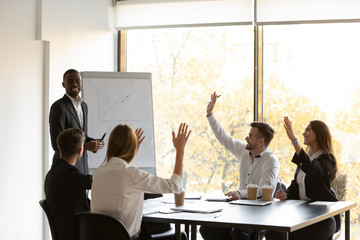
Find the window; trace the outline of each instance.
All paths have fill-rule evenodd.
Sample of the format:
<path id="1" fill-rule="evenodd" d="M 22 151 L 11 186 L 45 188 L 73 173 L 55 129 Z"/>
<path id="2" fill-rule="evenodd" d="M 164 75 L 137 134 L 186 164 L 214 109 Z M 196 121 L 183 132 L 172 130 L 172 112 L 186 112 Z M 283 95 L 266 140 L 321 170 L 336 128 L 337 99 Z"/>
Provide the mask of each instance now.
<path id="1" fill-rule="evenodd" d="M 293 176 L 295 166 L 291 162 L 293 149 L 280 120 L 287 114 L 293 120 L 296 133 L 302 143 L 303 130 L 310 120 L 317 119 L 324 121 L 329 127 L 333 138 L 334 149 L 338 163 L 339 172 L 347 173 L 347 187 L 346 200 L 359 202 L 360 142 L 359 130 L 360 126 L 360 78 L 356 71 L 358 67 L 358 57 L 360 53 L 360 41 L 360 23 L 344 23 L 340 24 L 285 25 L 277 26 L 264 26 L 264 120 L 273 125 L 278 134 L 271 146 L 279 157 L 281 164 L 280 179 L 289 184 Z M 354 226 L 352 231 L 353 239 L 359 239 L 359 230 L 358 217 L 360 213 L 360 208 L 358 207 L 352 210 L 351 216 Z"/>
<path id="2" fill-rule="evenodd" d="M 238 161 L 216 141 L 206 119 L 206 106 L 212 92 L 216 91 L 222 95 L 218 100 L 214 113 L 226 130 L 234 137 L 241 140 L 247 135 L 254 113 L 254 49 L 253 28 L 249 26 L 205 27 L 139 30 L 127 30 L 127 72 L 152 72 L 157 169 L 158 175 L 166 177 L 171 173 L 174 161 L 174 149 L 172 145 L 170 130 L 176 130 L 181 121 L 188 122 L 193 132 L 186 151 L 185 164 L 186 191 L 207 193 L 216 191 L 221 192 L 238 187 Z M 331 131 L 340 174 L 347 173 L 347 187 L 346 200 L 360 202 L 359 191 L 360 149 L 360 137 L 358 133 L 360 128 L 360 78 L 356 72 L 360 53 L 360 23 L 328 23 L 320 24 L 263 25 L 263 112 L 264 120 L 273 126 L 277 133 L 269 148 L 279 157 L 281 165 L 280 179 L 288 185 L 293 177 L 295 166 L 290 162 L 294 152 L 281 123 L 286 114 L 293 120 L 296 133 L 301 141 L 304 128 L 311 119 L 320 119 L 327 123 Z M 359 239 L 360 227 L 359 221 L 360 206 L 351 211 L 352 230 L 352 238 Z"/>
<path id="3" fill-rule="evenodd" d="M 206 108 L 211 93 L 216 92 L 222 95 L 218 100 L 214 113 L 227 131 L 236 138 L 243 139 L 247 136 L 249 125 L 253 118 L 253 31 L 251 26 L 226 26 L 228 27 L 185 28 L 146 30 L 135 30 L 127 31 L 127 72 L 152 72 L 152 78 L 157 168 L 157 175 L 168 177 L 172 172 L 175 154 L 171 138 L 171 130 L 175 130 L 182 121 L 188 123 L 193 132 L 186 149 L 184 168 L 187 191 L 206 193 L 216 191 L 224 191 L 230 188 L 236 188 L 238 184 L 238 166 L 236 158 L 222 147 L 215 138 L 206 119 Z"/>

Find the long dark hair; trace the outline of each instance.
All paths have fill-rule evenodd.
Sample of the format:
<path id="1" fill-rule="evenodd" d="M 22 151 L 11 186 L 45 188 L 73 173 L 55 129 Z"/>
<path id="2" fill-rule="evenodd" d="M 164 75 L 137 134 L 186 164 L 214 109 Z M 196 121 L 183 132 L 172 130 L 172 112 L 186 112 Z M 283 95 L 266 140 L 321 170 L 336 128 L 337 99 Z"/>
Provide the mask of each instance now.
<path id="1" fill-rule="evenodd" d="M 327 155 L 330 160 L 333 161 L 334 165 L 334 172 L 332 178 L 332 180 L 334 180 L 337 174 L 338 170 L 337 162 L 335 157 L 334 154 L 332 143 L 332 139 L 330 131 L 327 125 L 323 122 L 319 120 L 313 120 L 309 122 L 312 130 L 316 135 L 316 141 L 318 145 L 319 148 L 323 150 L 325 155 Z"/>

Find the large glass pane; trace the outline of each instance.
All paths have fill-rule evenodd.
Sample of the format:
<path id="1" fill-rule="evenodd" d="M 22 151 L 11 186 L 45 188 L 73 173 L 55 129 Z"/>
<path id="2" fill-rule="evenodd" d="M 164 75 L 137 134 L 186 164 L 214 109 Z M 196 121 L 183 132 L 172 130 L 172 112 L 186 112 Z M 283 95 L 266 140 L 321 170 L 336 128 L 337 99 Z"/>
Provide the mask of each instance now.
<path id="1" fill-rule="evenodd" d="M 271 147 L 276 150 L 281 163 L 280 179 L 289 184 L 295 171 L 295 167 L 291 160 L 294 150 L 283 129 L 282 122 L 284 115 L 288 115 L 294 121 L 295 131 L 301 142 L 303 130 L 311 119 L 320 119 L 327 123 L 331 131 L 340 174 L 347 174 L 346 200 L 358 202 L 358 207 L 351 212 L 352 232 L 352 239 L 359 239 L 360 198 L 359 193 L 360 151 L 360 137 L 358 133 L 360 128 L 360 76 L 357 72 L 359 66 L 360 46 L 360 23 L 354 23 L 341 24 L 294 25 L 278 26 L 264 26 L 264 119 L 275 127 L 278 133 Z"/>
<path id="2" fill-rule="evenodd" d="M 238 164 L 236 158 L 220 146 L 209 127 L 206 117 L 206 108 L 212 92 L 217 91 L 221 96 L 218 100 L 215 110 L 215 114 L 229 133 L 238 139 L 244 139 L 248 132 L 249 124 L 253 117 L 253 31 L 251 26 L 228 26 L 222 27 L 162 29 L 150 30 L 135 30 L 127 31 L 127 72 L 151 72 L 152 76 L 157 169 L 157 175 L 165 177 L 169 177 L 172 172 L 175 157 L 171 139 L 171 130 L 175 130 L 182 121 L 187 122 L 193 131 L 187 147 L 184 165 L 186 186 L 186 191 L 205 193 L 224 190 L 238 188 Z"/>

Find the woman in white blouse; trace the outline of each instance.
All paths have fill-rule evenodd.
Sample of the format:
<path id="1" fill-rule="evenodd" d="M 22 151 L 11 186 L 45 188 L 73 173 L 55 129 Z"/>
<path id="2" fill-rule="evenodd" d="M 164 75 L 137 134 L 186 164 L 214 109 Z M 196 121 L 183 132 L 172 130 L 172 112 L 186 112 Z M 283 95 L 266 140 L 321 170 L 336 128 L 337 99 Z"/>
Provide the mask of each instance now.
<path id="1" fill-rule="evenodd" d="M 297 165 L 294 179 L 289 187 L 286 191 L 278 190 L 275 197 L 283 201 L 287 199 L 297 199 L 311 201 L 338 201 L 335 194 L 330 185 L 335 178 L 337 173 L 337 163 L 333 153 L 332 142 L 331 135 L 329 129 L 325 123 L 319 120 L 313 120 L 307 125 L 303 134 L 304 138 L 304 143 L 307 147 L 307 151 L 305 152 L 293 132 L 291 121 L 286 116 L 284 120 L 284 125 L 286 132 L 294 147 L 296 152 L 293 157 L 292 162 Z M 332 239 L 332 236 L 337 229 L 336 221 L 340 220 L 340 216 L 335 216 L 304 228 L 290 233 L 290 240 L 304 239 L 325 240 Z M 279 233 L 275 232 L 266 232 L 266 240 L 280 239 Z"/>
<path id="2" fill-rule="evenodd" d="M 182 188 L 183 159 L 185 146 L 191 132 L 185 123 L 181 123 L 178 130 L 177 137 L 172 131 L 172 138 L 173 144 L 176 150 L 176 158 L 173 173 L 170 179 L 166 179 L 152 175 L 137 168 L 129 165 L 135 157 L 139 147 L 144 139 L 143 131 L 140 129 L 133 130 L 130 126 L 121 124 L 114 128 L 109 138 L 106 156 L 105 164 L 94 171 L 93 178 L 91 198 L 91 212 L 105 214 L 113 217 L 121 221 L 125 226 L 130 236 L 135 239 L 140 233 L 140 228 L 142 217 L 144 192 L 153 193 L 180 193 Z"/>

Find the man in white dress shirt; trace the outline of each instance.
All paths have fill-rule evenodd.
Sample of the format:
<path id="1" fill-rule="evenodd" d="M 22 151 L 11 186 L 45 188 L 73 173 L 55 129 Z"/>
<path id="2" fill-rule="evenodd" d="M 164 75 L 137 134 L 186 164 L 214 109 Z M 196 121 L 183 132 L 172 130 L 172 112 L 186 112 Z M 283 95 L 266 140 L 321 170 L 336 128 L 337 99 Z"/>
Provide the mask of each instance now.
<path id="1" fill-rule="evenodd" d="M 238 158 L 239 162 L 240 180 L 239 189 L 236 191 L 231 191 L 225 194 L 230 197 L 230 200 L 235 200 L 248 197 L 246 188 L 248 184 L 256 184 L 260 187 L 264 185 L 271 185 L 275 191 L 278 177 L 280 165 L 277 157 L 270 151 L 268 147 L 274 135 L 274 131 L 272 127 L 266 123 L 262 122 L 254 122 L 250 124 L 251 128 L 249 134 L 245 139 L 246 143 L 240 141 L 227 134 L 226 132 L 215 117 L 213 113 L 217 97 L 216 92 L 211 95 L 211 100 L 207 107 L 207 118 L 210 125 L 215 136 L 221 144 L 235 156 Z M 255 235 L 255 230 L 249 229 L 223 228 L 206 227 L 202 226 L 200 230 L 202 237 L 206 240 L 212 240 L 219 239 L 223 240 L 230 239 L 247 239 L 252 239 Z M 261 198 L 261 188 L 258 188 L 257 196 Z"/>

